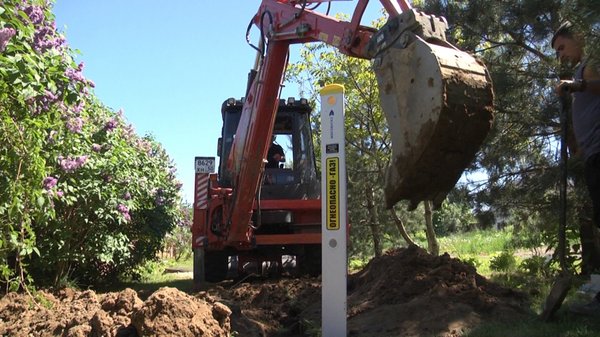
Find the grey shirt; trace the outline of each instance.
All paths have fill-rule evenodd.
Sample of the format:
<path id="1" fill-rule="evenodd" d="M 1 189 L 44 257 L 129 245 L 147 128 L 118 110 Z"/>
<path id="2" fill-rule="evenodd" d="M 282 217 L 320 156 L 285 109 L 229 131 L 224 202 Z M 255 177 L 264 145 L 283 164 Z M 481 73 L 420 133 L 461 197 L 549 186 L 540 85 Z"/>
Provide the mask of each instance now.
<path id="1" fill-rule="evenodd" d="M 592 155 L 600 153 L 600 96 L 586 91 L 582 92 L 573 92 L 574 98 L 572 108 L 572 112 L 573 126 L 576 139 L 583 152 L 584 160 L 589 159 Z M 574 79 L 582 79 L 584 68 L 588 62 L 582 62 L 576 70 Z"/>

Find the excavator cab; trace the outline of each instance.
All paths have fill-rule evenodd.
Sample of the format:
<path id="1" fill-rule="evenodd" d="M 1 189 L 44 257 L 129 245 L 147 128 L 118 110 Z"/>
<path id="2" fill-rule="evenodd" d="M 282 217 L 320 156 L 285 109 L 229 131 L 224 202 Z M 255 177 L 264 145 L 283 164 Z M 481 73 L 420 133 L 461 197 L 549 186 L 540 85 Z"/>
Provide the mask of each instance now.
<path id="1" fill-rule="evenodd" d="M 260 200 L 271 200 L 318 199 L 320 195 L 320 186 L 316 168 L 310 118 L 311 107 L 306 99 L 296 99 L 291 97 L 286 100 L 280 99 L 278 105 L 272 134 L 276 144 L 281 147 L 285 155 L 285 161 L 272 165 L 268 165 L 269 158 L 265 158 L 266 163 L 261 185 L 259 189 Z M 244 99 L 237 100 L 231 97 L 224 102 L 221 109 L 223 121 L 222 137 L 219 142 L 218 154 L 222 158 L 228 157 L 240 120 Z M 231 186 L 232 174 L 221 159 L 219 167 L 220 185 L 227 187 Z"/>

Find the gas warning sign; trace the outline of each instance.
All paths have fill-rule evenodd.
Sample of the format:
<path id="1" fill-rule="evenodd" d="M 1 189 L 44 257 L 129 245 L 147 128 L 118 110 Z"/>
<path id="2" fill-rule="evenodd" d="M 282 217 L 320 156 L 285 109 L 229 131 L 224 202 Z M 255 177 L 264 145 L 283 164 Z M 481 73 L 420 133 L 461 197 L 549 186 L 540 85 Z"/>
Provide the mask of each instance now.
<path id="1" fill-rule="evenodd" d="M 336 157 L 326 158 L 326 189 L 327 193 L 326 198 L 326 210 L 327 214 L 326 221 L 326 228 L 329 230 L 338 230 L 340 227 L 340 223 L 339 210 L 340 206 L 339 199 L 340 201 L 339 190 L 339 158 Z"/>

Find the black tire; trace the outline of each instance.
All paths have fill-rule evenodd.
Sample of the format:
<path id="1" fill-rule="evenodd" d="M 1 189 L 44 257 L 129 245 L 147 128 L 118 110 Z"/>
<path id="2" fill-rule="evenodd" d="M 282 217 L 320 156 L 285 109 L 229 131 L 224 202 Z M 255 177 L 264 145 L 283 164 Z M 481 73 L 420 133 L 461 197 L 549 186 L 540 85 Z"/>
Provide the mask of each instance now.
<path id="1" fill-rule="evenodd" d="M 207 251 L 204 256 L 205 272 L 205 280 L 209 282 L 219 282 L 226 279 L 228 271 L 228 256 L 225 252 L 221 251 L 217 251 L 211 252 Z"/>
<path id="2" fill-rule="evenodd" d="M 322 254 L 321 245 L 304 245 L 302 253 L 297 256 L 297 267 L 300 275 L 304 275 L 317 276 L 321 275 L 322 269 Z"/>

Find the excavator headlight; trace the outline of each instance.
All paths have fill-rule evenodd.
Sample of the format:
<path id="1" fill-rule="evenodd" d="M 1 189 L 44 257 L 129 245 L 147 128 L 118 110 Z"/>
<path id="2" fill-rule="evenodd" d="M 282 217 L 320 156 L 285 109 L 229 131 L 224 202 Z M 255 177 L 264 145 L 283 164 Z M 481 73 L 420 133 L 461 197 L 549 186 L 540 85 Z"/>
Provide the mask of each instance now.
<path id="1" fill-rule="evenodd" d="M 295 98 L 293 97 L 288 97 L 287 102 L 288 105 L 293 105 L 295 102 Z"/>
<path id="2" fill-rule="evenodd" d="M 233 98 L 229 98 L 227 101 L 227 105 L 230 106 L 234 106 L 236 102 L 235 98 L 231 97 Z"/>
<path id="3" fill-rule="evenodd" d="M 301 98 L 300 100 L 300 104 L 303 105 L 308 105 L 308 100 L 305 98 Z"/>

